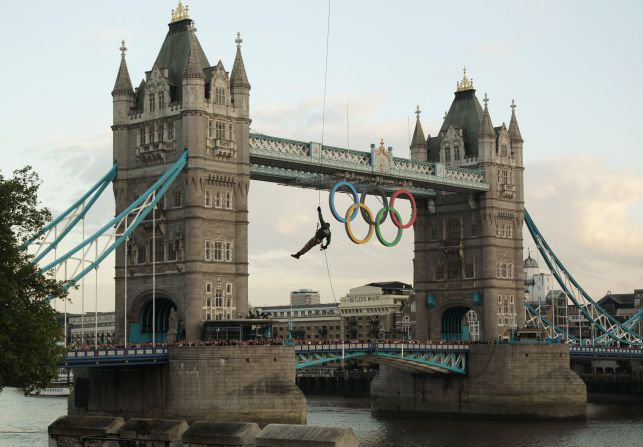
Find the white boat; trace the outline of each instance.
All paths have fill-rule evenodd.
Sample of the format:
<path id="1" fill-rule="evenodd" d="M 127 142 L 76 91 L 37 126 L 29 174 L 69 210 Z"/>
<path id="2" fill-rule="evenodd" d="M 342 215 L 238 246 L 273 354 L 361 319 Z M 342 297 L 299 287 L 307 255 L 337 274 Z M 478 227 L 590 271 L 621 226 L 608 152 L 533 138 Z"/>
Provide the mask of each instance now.
<path id="1" fill-rule="evenodd" d="M 70 395 L 71 389 L 73 382 L 73 376 L 71 370 L 68 371 L 66 368 L 60 368 L 58 372 L 58 377 L 51 381 L 47 387 L 34 389 L 28 394 L 31 396 L 54 397 L 61 396 L 65 397 Z"/>

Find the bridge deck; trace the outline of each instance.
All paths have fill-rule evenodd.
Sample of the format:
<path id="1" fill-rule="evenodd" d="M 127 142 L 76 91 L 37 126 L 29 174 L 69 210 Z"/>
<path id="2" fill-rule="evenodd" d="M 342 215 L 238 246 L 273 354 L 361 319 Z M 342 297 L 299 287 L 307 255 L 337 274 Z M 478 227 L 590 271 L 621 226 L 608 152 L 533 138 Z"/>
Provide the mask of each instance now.
<path id="1" fill-rule="evenodd" d="M 328 189 L 337 180 L 347 178 L 356 183 L 375 183 L 391 191 L 403 186 L 410 190 L 415 195 L 427 197 L 435 196 L 435 189 L 468 193 L 487 191 L 490 185 L 485 182 L 484 174 L 476 168 L 464 168 L 450 167 L 440 163 L 426 163 L 392 156 L 391 152 L 374 150 L 366 152 L 328 146 L 313 142 L 303 142 L 253 133 L 250 137 L 250 164 L 251 177 L 255 179 L 314 189 Z"/>
<path id="2" fill-rule="evenodd" d="M 423 363 L 427 365 L 445 369 L 453 368 L 451 372 L 465 372 L 463 358 L 455 356 L 469 352 L 469 345 L 448 344 L 382 343 L 332 343 L 334 344 L 302 345 L 295 346 L 295 354 L 299 360 L 298 368 L 313 366 L 333 361 L 370 355 L 398 362 L 402 361 L 419 364 Z M 67 351 L 60 364 L 61 367 L 98 367 L 148 365 L 159 365 L 168 363 L 168 349 L 164 347 L 137 347 L 135 348 L 75 349 Z M 570 357 L 578 359 L 598 359 L 643 360 L 643 349 L 578 347 L 570 347 Z"/>

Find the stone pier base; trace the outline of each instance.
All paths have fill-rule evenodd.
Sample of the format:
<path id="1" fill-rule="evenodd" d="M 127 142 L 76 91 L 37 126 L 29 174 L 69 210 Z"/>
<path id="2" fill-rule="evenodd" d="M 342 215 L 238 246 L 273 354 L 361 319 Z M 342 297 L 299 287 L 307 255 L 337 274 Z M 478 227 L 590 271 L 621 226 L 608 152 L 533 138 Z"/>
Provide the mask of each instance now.
<path id="1" fill-rule="evenodd" d="M 69 400 L 68 414 L 79 414 L 119 416 L 125 418 L 151 418 L 182 419 L 188 421 L 253 421 L 262 426 L 271 423 L 305 424 L 307 420 L 306 399 L 295 383 L 295 355 L 292 347 L 278 346 L 220 346 L 176 347 L 169 347 L 169 364 L 161 366 L 133 366 L 84 368 L 75 370 L 75 388 Z"/>
<path id="2" fill-rule="evenodd" d="M 371 382 L 371 406 L 374 413 L 395 412 L 517 416 L 552 418 L 582 417 L 586 415 L 587 396 L 585 384 L 570 368 L 569 347 L 565 345 L 481 345 L 471 345 L 468 360 L 468 374 L 464 376 L 416 373 L 380 364 L 380 374 Z"/>

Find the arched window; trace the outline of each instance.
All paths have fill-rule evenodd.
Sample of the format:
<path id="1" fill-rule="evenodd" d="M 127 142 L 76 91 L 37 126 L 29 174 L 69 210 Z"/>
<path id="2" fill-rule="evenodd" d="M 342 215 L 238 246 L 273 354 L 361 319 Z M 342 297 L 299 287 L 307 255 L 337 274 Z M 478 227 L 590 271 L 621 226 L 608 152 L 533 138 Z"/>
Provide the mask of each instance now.
<path id="1" fill-rule="evenodd" d="M 158 102 L 159 110 L 161 110 L 165 108 L 165 97 L 164 92 L 159 92 L 158 95 Z"/>
<path id="2" fill-rule="evenodd" d="M 149 96 L 149 111 L 151 112 L 155 111 L 155 101 L 156 97 L 154 93 L 150 93 Z"/>

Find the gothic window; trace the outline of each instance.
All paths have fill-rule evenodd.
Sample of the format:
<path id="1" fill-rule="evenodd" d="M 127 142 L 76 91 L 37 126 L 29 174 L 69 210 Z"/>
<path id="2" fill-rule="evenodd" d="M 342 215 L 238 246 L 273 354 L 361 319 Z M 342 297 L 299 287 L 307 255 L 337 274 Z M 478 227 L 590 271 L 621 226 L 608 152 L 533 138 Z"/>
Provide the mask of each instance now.
<path id="1" fill-rule="evenodd" d="M 204 193 L 204 206 L 207 207 L 212 207 L 212 190 L 209 188 L 205 188 Z"/>
<path id="2" fill-rule="evenodd" d="M 454 161 L 460 159 L 460 147 L 458 146 L 457 145 L 454 149 Z"/>
<path id="3" fill-rule="evenodd" d="M 230 191 L 226 191 L 224 197 L 224 208 L 227 209 L 232 209 L 232 194 Z"/>
<path id="4" fill-rule="evenodd" d="M 165 108 L 165 97 L 164 92 L 159 92 L 158 95 L 158 101 L 159 109 L 161 110 Z"/>
<path id="5" fill-rule="evenodd" d="M 156 97 L 154 93 L 150 93 L 149 98 L 149 111 L 152 112 L 155 110 L 155 99 Z"/>
<path id="6" fill-rule="evenodd" d="M 177 208 L 182 206 L 182 195 L 180 189 L 175 189 L 173 193 L 173 207 Z"/>
<path id="7" fill-rule="evenodd" d="M 232 283 L 226 283 L 226 293 L 227 295 L 231 295 L 232 293 Z"/>
<path id="8" fill-rule="evenodd" d="M 210 119 L 209 121 L 208 119 L 208 137 L 211 138 L 212 138 L 214 133 L 213 128 L 213 123 L 214 121 Z"/>
<path id="9" fill-rule="evenodd" d="M 430 226 L 429 235 L 430 240 L 436 240 L 438 237 L 438 229 L 436 224 L 433 224 Z"/>
<path id="10" fill-rule="evenodd" d="M 155 262 L 163 262 L 165 258 L 164 253 L 164 247 L 165 245 L 163 240 L 162 237 L 157 237 L 156 236 L 154 250 L 155 248 Z"/>
<path id="11" fill-rule="evenodd" d="M 145 145 L 145 130 L 146 129 L 142 128 L 140 129 L 139 130 L 139 145 L 141 146 Z"/>
<path id="12" fill-rule="evenodd" d="M 216 125 L 216 138 L 219 139 L 225 139 L 225 123 L 217 120 Z"/>
<path id="13" fill-rule="evenodd" d="M 225 245 L 224 256 L 224 260 L 227 262 L 232 262 L 232 242 L 225 242 L 224 247 Z"/>
<path id="14" fill-rule="evenodd" d="M 216 87 L 215 90 L 215 102 L 218 104 L 225 104 L 225 92 L 224 88 L 220 87 Z"/>
<path id="15" fill-rule="evenodd" d="M 450 163 L 451 159 L 451 148 L 449 147 L 445 147 L 445 163 Z"/>
<path id="16" fill-rule="evenodd" d="M 163 124 L 159 124 L 157 127 L 157 133 L 159 143 L 164 141 L 164 126 Z"/>
<path id="17" fill-rule="evenodd" d="M 475 278 L 475 256 L 469 256 L 466 261 L 465 266 L 465 271 L 464 273 L 466 278 L 470 279 Z"/>
<path id="18" fill-rule="evenodd" d="M 148 129 L 148 143 L 152 143 L 155 141 L 154 136 L 155 131 L 154 126 L 150 126 Z"/>
<path id="19" fill-rule="evenodd" d="M 513 238 L 513 227 L 512 223 L 508 223 L 510 224 L 507 224 L 506 235 L 507 238 Z"/>
<path id="20" fill-rule="evenodd" d="M 140 264 L 144 264 L 146 261 L 146 249 L 147 247 L 143 244 L 142 244 L 138 246 L 137 263 Z"/>
<path id="21" fill-rule="evenodd" d="M 206 282 L 205 286 L 206 290 L 206 294 L 211 294 L 212 292 L 212 282 Z M 208 301 L 208 305 L 210 305 L 209 302 L 209 298 Z"/>
<path id="22" fill-rule="evenodd" d="M 458 258 L 453 260 L 449 260 L 448 263 L 448 279 L 460 279 L 461 277 L 461 262 Z"/>
<path id="23" fill-rule="evenodd" d="M 505 184 L 510 184 L 509 173 L 509 171 L 507 170 L 502 170 L 502 183 Z"/>
<path id="24" fill-rule="evenodd" d="M 170 261 L 176 261 L 177 259 L 177 247 L 175 242 L 171 241 L 168 241 L 166 245 L 167 260 Z"/>
<path id="25" fill-rule="evenodd" d="M 212 245 L 212 241 L 208 240 L 205 240 L 204 247 L 204 260 L 209 261 L 212 259 L 212 251 L 211 249 Z"/>
<path id="26" fill-rule="evenodd" d="M 504 142 L 502 145 L 501 143 L 501 156 L 506 157 L 507 155 L 507 146 Z"/>
<path id="27" fill-rule="evenodd" d="M 222 289 L 218 288 L 217 288 L 215 292 L 215 306 L 218 307 L 223 307 L 223 293 Z"/>
<path id="28" fill-rule="evenodd" d="M 214 207 L 217 208 L 221 208 L 221 192 L 217 190 L 214 194 Z"/>
<path id="29" fill-rule="evenodd" d="M 229 124 L 228 129 L 228 140 L 232 141 L 234 138 L 233 128 L 232 124 Z"/>
<path id="30" fill-rule="evenodd" d="M 447 241 L 459 241 L 461 238 L 461 224 L 459 219 L 450 219 L 447 223 Z"/>
<path id="31" fill-rule="evenodd" d="M 438 257 L 436 261 L 435 275 L 435 279 L 436 281 L 440 281 L 445 279 L 445 266 L 442 257 Z"/>
<path id="32" fill-rule="evenodd" d="M 174 123 L 170 122 L 172 123 L 167 123 L 167 137 L 168 141 L 173 141 L 174 139 Z"/>
<path id="33" fill-rule="evenodd" d="M 213 260 L 216 261 L 222 261 L 223 259 L 223 251 L 222 242 L 218 241 L 214 241 L 214 253 Z"/>

